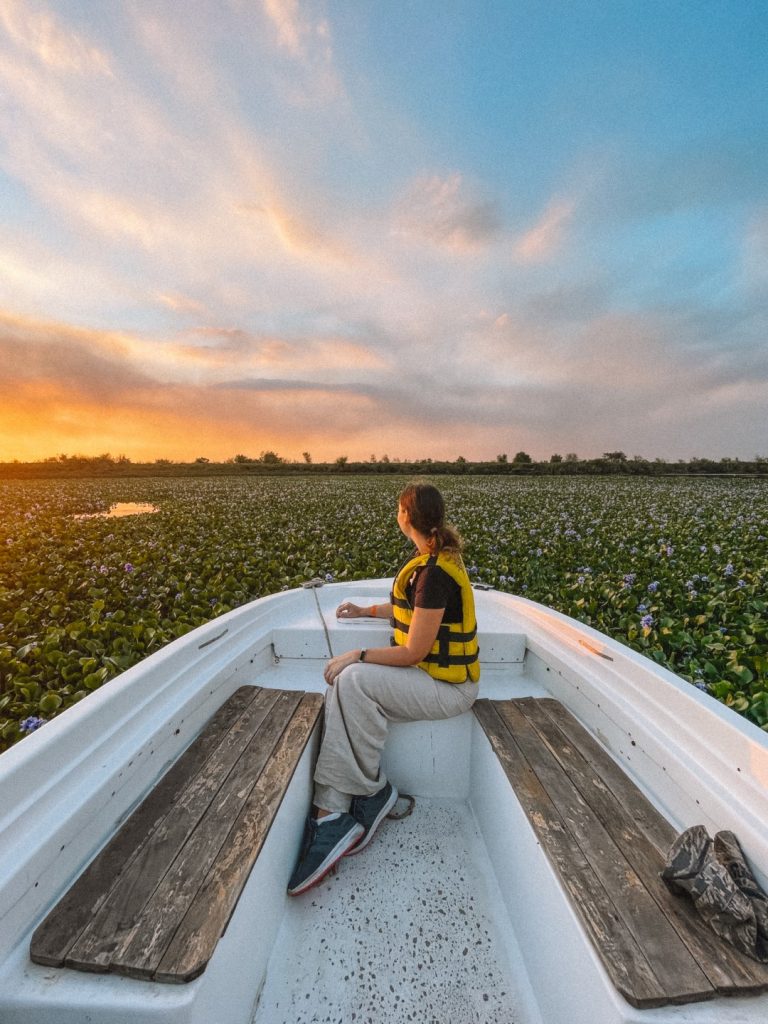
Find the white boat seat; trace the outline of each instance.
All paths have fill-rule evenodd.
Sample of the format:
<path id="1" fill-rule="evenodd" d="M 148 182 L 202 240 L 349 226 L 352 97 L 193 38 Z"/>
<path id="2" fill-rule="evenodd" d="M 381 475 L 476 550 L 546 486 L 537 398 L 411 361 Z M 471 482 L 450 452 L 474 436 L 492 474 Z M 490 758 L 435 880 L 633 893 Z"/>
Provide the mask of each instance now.
<path id="1" fill-rule="evenodd" d="M 117 974 L 159 982 L 184 983 L 202 974 L 231 916 L 323 706 L 321 694 L 243 686 L 228 699 L 100 853 L 93 860 L 33 934 L 30 950 L 32 961 L 43 965 Z"/>
<path id="2" fill-rule="evenodd" d="M 768 966 L 751 960 L 717 938 L 702 921 L 689 901 L 672 895 L 660 877 L 666 853 L 677 832 L 598 743 L 556 699 L 524 698 L 500 701 L 478 699 L 473 708 L 536 835 L 614 986 L 633 1007 L 646 1008 L 708 1000 L 719 995 L 748 995 L 768 990 Z M 552 935 L 553 961 L 568 951 L 557 951 L 558 936 Z"/>

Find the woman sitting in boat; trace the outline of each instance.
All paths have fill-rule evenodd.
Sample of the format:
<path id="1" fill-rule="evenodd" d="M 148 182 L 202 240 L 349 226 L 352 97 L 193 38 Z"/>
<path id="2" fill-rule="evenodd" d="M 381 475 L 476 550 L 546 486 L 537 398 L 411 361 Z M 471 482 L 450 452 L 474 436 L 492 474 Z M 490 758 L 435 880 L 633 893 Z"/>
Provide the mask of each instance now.
<path id="1" fill-rule="evenodd" d="M 461 538 L 445 520 L 444 500 L 438 489 L 426 483 L 408 484 L 399 497 L 398 526 L 418 549 L 399 570 L 393 584 L 390 603 L 363 607 L 344 601 L 335 612 L 340 620 L 364 616 L 391 619 L 394 629 L 392 646 L 347 652 L 329 659 L 323 675 L 330 688 L 326 697 L 323 739 L 314 775 L 314 806 L 308 819 L 299 859 L 288 886 L 289 895 L 299 895 L 320 881 L 342 856 L 362 851 L 397 800 L 398 793 L 379 768 L 389 723 L 445 719 L 467 712 L 477 697 L 480 672 L 473 593 L 461 555 Z"/>

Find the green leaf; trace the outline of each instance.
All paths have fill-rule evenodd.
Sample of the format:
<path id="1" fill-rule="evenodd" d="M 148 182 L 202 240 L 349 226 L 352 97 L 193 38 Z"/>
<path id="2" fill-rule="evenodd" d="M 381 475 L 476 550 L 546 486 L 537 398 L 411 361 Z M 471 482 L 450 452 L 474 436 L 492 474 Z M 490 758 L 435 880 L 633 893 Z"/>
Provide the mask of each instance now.
<path id="1" fill-rule="evenodd" d="M 49 690 L 39 701 L 38 706 L 41 712 L 45 714 L 51 713 L 59 709 L 62 703 L 62 698 L 59 694 Z"/>
<path id="2" fill-rule="evenodd" d="M 754 674 L 747 666 L 734 666 L 732 670 L 734 675 L 736 675 L 745 686 L 747 686 L 755 679 Z"/>
<path id="3" fill-rule="evenodd" d="M 90 673 L 84 676 L 82 681 L 85 688 L 91 690 L 97 689 L 105 681 L 107 674 L 107 669 L 102 667 L 98 670 Z"/>

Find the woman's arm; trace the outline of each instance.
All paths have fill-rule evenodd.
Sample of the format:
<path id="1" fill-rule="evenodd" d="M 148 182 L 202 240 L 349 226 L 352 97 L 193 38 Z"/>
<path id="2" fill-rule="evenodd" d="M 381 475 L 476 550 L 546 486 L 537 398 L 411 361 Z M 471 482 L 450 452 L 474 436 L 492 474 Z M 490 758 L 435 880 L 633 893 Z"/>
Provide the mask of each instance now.
<path id="1" fill-rule="evenodd" d="M 416 665 L 425 658 L 434 644 L 444 613 L 444 608 L 426 608 L 416 607 L 411 621 L 406 645 L 372 648 L 366 649 L 366 663 L 404 667 Z M 345 667 L 359 661 L 361 651 L 357 649 L 329 659 L 324 672 L 325 681 L 332 686 L 336 678 Z"/>
<path id="2" fill-rule="evenodd" d="M 369 606 L 359 606 L 350 602 L 344 602 L 336 609 L 336 617 L 344 619 L 362 617 L 384 618 L 389 619 L 392 613 L 392 606 L 390 602 L 382 603 Z"/>

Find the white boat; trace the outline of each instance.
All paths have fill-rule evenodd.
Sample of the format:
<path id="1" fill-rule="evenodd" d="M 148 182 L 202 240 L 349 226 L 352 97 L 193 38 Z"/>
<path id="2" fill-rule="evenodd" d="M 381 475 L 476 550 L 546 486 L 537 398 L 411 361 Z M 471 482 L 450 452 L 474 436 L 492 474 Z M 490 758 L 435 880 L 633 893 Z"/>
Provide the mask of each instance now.
<path id="1" fill-rule="evenodd" d="M 36 963 L 29 957 L 33 935 L 80 874 L 230 696 L 243 686 L 323 694 L 322 666 L 330 651 L 386 645 L 390 630 L 383 620 L 336 621 L 334 610 L 343 599 L 363 604 L 387 601 L 388 581 L 372 580 L 288 591 L 255 601 L 189 633 L 129 670 L 0 756 L 0 1023 L 7 1024 L 271 1024 L 322 1021 L 535 1024 L 668 1024 L 755 1024 L 768 1018 L 767 969 L 743 957 L 747 994 L 724 996 L 715 989 L 667 1006 L 625 998 L 598 950 L 602 924 L 590 925 L 591 901 L 564 878 L 529 800 L 510 784 L 510 767 L 475 711 L 448 721 L 392 725 L 383 761 L 389 779 L 417 801 L 410 817 L 384 823 L 364 855 L 343 859 L 337 872 L 301 898 L 285 896 L 311 795 L 311 773 L 321 728 L 316 724 L 223 934 L 203 971 L 183 985 Z M 670 835 L 694 824 L 734 831 L 764 888 L 768 866 L 768 735 L 655 663 L 582 624 L 523 598 L 488 590 L 476 591 L 482 669 L 481 697 L 493 701 L 554 700 L 582 725 L 609 767 L 617 765 L 669 824 Z M 646 954 L 652 971 L 665 961 L 663 943 Z M 561 816 L 578 829 L 581 798 Z M 608 841 L 598 836 L 593 857 L 611 859 Z M 633 891 L 633 872 L 619 865 L 620 882 Z M 633 926 L 616 922 L 619 947 Z M 723 962 L 740 958 L 722 944 Z"/>

